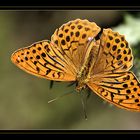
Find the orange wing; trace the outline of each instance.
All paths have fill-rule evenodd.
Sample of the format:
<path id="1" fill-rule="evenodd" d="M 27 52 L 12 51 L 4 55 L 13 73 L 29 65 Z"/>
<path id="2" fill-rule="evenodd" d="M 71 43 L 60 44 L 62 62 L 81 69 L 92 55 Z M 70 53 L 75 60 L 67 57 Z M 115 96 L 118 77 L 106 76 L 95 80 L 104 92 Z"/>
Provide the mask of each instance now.
<path id="1" fill-rule="evenodd" d="M 100 29 L 94 22 L 89 22 L 88 20 L 84 20 L 76 19 L 65 24 L 58 28 L 52 36 L 50 43 L 48 40 L 35 43 L 32 45 L 28 47 L 17 50 L 11 57 L 12 62 L 14 63 L 20 68 L 31 74 L 51 80 L 62 81 L 75 81 L 77 73 L 81 67 L 84 56 L 86 50 L 87 44 L 89 41 L 89 37 L 94 37 L 99 33 Z"/>
<path id="2" fill-rule="evenodd" d="M 46 40 L 32 44 L 30 47 L 23 48 L 18 50 L 12 54 L 11 58 L 12 62 L 18 66 L 18 67 L 27 72 L 34 75 L 51 80 L 62 81 L 75 81 L 75 73 L 73 68 L 68 66 L 70 65 L 68 63 L 64 58 L 62 54 L 57 50 L 57 48 L 48 41 Z"/>
<path id="3" fill-rule="evenodd" d="M 102 98 L 115 105 L 121 108 L 123 108 L 129 110 L 136 111 L 140 111 L 140 84 L 135 76 L 132 72 L 123 72 L 121 73 L 109 73 L 101 77 L 101 76 L 91 79 L 91 80 L 88 84 L 89 87 L 98 95 Z M 100 80 L 100 81 L 98 80 L 99 78 Z"/>
<path id="4" fill-rule="evenodd" d="M 127 71 L 132 67 L 133 63 L 133 58 L 132 51 L 128 44 L 128 42 L 126 41 L 124 36 L 119 34 L 120 33 L 114 32 L 110 29 L 104 29 L 100 39 L 100 46 L 99 51 L 98 58 L 96 62 L 92 71 L 91 76 L 99 73 L 116 72 L 122 72 Z"/>
<path id="5" fill-rule="evenodd" d="M 129 110 L 140 111 L 140 84 L 136 77 L 132 72 L 128 72 L 128 70 L 132 67 L 133 63 L 133 57 L 131 48 L 128 45 L 127 41 L 126 41 L 124 36 L 116 32 L 114 32 L 110 29 L 104 29 L 100 39 L 100 46 L 98 56 L 90 76 L 92 76 L 87 84 L 97 95 L 98 95 L 109 102 L 112 103 L 121 108 L 124 108 Z"/>
<path id="6" fill-rule="evenodd" d="M 55 33 L 52 36 L 51 41 L 57 45 L 59 50 L 61 51 L 63 50 L 65 54 L 66 59 L 69 60 L 71 66 L 72 63 L 74 65 L 76 69 L 76 72 L 77 74 L 79 70 L 80 72 L 81 67 L 82 67 L 85 56 L 86 51 L 88 46 L 89 41 L 91 38 L 95 38 L 100 31 L 101 30 L 99 26 L 95 25 L 97 24 L 93 22 L 89 22 L 88 20 L 75 19 L 77 20 L 74 20 L 62 25 L 60 28 L 56 29 Z"/>

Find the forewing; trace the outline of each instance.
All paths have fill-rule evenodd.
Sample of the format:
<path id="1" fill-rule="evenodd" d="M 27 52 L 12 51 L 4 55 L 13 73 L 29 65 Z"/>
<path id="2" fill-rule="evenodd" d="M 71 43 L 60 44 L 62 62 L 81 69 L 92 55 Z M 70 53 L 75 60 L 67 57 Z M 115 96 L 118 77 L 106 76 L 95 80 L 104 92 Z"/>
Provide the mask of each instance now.
<path id="1" fill-rule="evenodd" d="M 88 46 L 89 41 L 92 38 L 96 37 L 100 30 L 100 27 L 97 26 L 96 23 L 85 20 L 76 19 L 67 23 L 62 25 L 60 28 L 56 29 L 55 33 L 52 35 L 51 40 L 50 42 L 46 40 L 47 41 L 42 41 L 35 43 L 29 47 L 18 49 L 11 57 L 12 61 L 20 68 L 31 74 L 48 79 L 52 80 L 61 81 L 74 81 L 76 80 L 76 76 L 79 71 L 80 70 L 84 60 L 86 50 Z"/>
<path id="2" fill-rule="evenodd" d="M 86 51 L 88 46 L 87 44 L 88 44 L 91 39 L 91 38 L 95 38 L 100 31 L 100 27 L 96 25 L 97 24 L 93 22 L 89 22 L 88 20 L 75 19 L 77 20 L 74 20 L 62 25 L 60 28 L 56 29 L 55 33 L 52 36 L 51 41 L 56 44 L 59 50 L 61 50 L 65 58 L 66 56 L 67 60 L 69 60 L 70 65 L 74 65 L 76 69 L 77 73 L 80 70 L 84 60 Z"/>
<path id="3" fill-rule="evenodd" d="M 61 53 L 54 44 L 51 44 L 51 42 L 47 40 L 43 40 L 45 41 L 42 41 L 35 43 L 28 47 L 22 48 L 13 53 L 11 57 L 12 62 L 18 66 L 18 67 L 27 72 L 34 75 L 51 80 L 62 81 L 74 81 L 76 77 L 75 77 L 76 75 L 73 68 L 69 66 L 69 62 L 65 59 Z"/>
<path id="4" fill-rule="evenodd" d="M 132 51 L 128 44 L 128 43 L 125 39 L 124 35 L 120 35 L 118 32 L 114 32 L 110 29 L 104 29 L 100 39 L 100 49 L 97 61 L 96 62 L 92 71 L 91 75 L 96 74 L 110 72 L 108 73 L 118 72 L 122 72 L 127 71 L 131 68 L 133 64 L 133 60 Z"/>

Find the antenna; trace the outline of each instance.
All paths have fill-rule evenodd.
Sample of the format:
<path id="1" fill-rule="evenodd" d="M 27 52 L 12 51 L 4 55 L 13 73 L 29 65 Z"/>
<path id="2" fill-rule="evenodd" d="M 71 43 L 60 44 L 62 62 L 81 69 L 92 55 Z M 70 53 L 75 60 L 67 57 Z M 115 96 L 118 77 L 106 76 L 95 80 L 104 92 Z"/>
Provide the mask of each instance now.
<path id="1" fill-rule="evenodd" d="M 87 120 L 87 110 L 86 112 L 87 108 L 87 99 L 88 99 L 90 95 L 90 91 L 84 93 L 80 92 L 82 105 L 83 107 L 83 109 L 85 120 Z M 84 96 L 86 93 L 86 97 Z M 84 94 L 84 95 L 83 96 L 83 94 Z"/>
<path id="2" fill-rule="evenodd" d="M 47 102 L 50 103 L 51 103 L 67 95 L 69 95 L 73 93 L 75 91 L 71 91 L 71 92 L 66 93 L 55 98 Z"/>
<path id="3" fill-rule="evenodd" d="M 52 88 L 54 84 L 54 80 L 53 82 L 51 79 L 49 88 L 52 89 Z"/>
<path id="4" fill-rule="evenodd" d="M 87 116 L 86 107 L 86 103 L 84 101 L 83 96 L 81 96 L 81 100 L 83 108 L 85 120 L 87 120 Z"/>

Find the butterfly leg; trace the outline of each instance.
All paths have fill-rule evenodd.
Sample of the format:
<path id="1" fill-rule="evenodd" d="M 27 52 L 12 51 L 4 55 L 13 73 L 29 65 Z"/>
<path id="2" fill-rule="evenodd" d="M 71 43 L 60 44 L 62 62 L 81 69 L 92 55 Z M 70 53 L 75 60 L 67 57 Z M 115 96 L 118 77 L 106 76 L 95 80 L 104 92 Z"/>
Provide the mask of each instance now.
<path id="1" fill-rule="evenodd" d="M 51 79 L 49 88 L 52 89 L 52 88 L 54 84 L 54 80 L 53 82 Z"/>

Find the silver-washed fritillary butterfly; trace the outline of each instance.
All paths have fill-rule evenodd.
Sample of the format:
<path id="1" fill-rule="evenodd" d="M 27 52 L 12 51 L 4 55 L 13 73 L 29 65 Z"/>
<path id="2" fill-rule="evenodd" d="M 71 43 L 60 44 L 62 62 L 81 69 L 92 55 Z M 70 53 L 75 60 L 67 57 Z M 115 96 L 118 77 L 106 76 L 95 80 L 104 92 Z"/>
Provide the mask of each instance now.
<path id="1" fill-rule="evenodd" d="M 84 88 L 88 87 L 94 92 L 102 98 L 107 101 L 121 108 L 122 108 L 134 111 L 140 111 L 140 84 L 137 79 L 135 75 L 130 71 L 129 71 L 133 64 L 133 58 L 132 51 L 129 46 L 127 41 L 125 39 L 124 35 L 121 35 L 117 32 L 113 32 L 110 28 L 101 30 L 101 28 L 94 23 L 87 20 L 76 19 L 67 23 L 63 25 L 55 31 L 51 38 L 51 41 L 45 40 L 35 43 L 28 47 L 20 49 L 13 53 L 11 57 L 12 62 L 20 68 L 25 71 L 29 73 L 49 80 L 60 81 L 74 81 L 77 83 L 76 90 L 79 91 Z"/>

